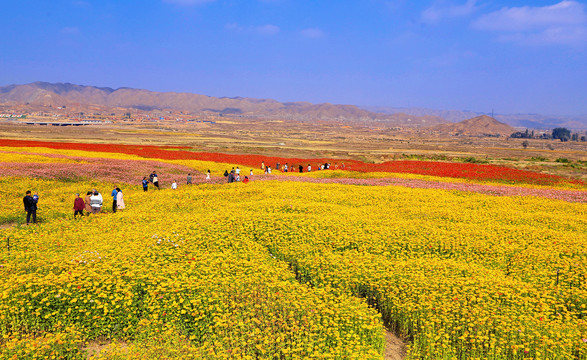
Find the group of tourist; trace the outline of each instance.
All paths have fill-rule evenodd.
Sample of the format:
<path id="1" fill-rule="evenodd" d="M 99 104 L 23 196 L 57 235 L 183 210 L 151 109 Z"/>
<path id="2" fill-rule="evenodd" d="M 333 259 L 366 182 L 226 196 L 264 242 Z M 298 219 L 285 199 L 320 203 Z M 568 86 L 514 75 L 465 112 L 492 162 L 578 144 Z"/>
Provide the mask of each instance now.
<path id="1" fill-rule="evenodd" d="M 158 176 L 155 170 L 149 176 L 147 180 L 147 177 L 143 177 L 142 182 L 142 184 L 144 192 L 148 191 L 149 182 L 153 184 L 153 185 L 156 189 L 160 190 Z"/>
<path id="2" fill-rule="evenodd" d="M 284 172 L 295 172 L 297 167 L 299 173 L 304 173 L 304 166 L 302 165 L 290 165 L 287 163 L 282 166 L 278 161 L 275 167 L 276 170 Z M 318 163 L 316 169 L 319 170 L 325 170 L 331 168 L 331 163 Z M 271 174 L 272 168 L 271 166 L 266 166 L 263 160 L 261 164 L 261 168 L 265 174 Z M 312 171 L 312 165 L 309 163 L 306 168 L 307 173 Z M 339 168 L 343 170 L 346 168 L 344 163 L 343 162 Z M 334 169 L 339 169 L 338 163 L 335 163 Z"/>
<path id="3" fill-rule="evenodd" d="M 74 202 L 74 218 L 78 215 L 84 216 L 84 209 L 88 215 L 91 214 L 97 214 L 102 211 L 103 201 L 103 196 L 95 188 L 91 191 L 88 191 L 84 199 L 81 198 L 79 193 L 76 193 L 76 198 Z M 125 208 L 123 193 L 119 187 L 115 187 L 111 192 L 112 200 L 112 212 L 116 212 L 117 210 L 121 210 Z"/>
<path id="4" fill-rule="evenodd" d="M 76 193 L 75 196 L 73 208 L 74 212 L 74 219 L 79 215 L 84 217 L 84 209 L 87 215 L 92 214 L 98 214 L 102 211 L 103 199 L 102 195 L 95 189 L 92 190 L 87 192 L 85 198 L 81 198 L 80 193 Z M 36 193 L 31 196 L 31 190 L 27 191 L 23 200 L 25 213 L 27 213 L 26 218 L 26 224 L 37 223 L 36 213 L 38 208 L 39 195 Z M 114 212 L 125 208 L 123 193 L 119 187 L 115 187 L 112 191 L 111 195 L 113 200 L 112 205 L 112 211 Z"/>
<path id="5" fill-rule="evenodd" d="M 250 181 L 249 180 L 248 176 L 244 176 L 244 179 L 241 179 L 240 171 L 241 173 L 240 167 L 236 167 L 236 169 L 233 167 L 230 173 L 226 170 L 225 169 L 224 175 L 227 179 L 228 184 L 229 183 L 238 182 L 248 183 Z M 251 177 L 253 175 L 253 171 L 251 168 L 250 173 Z"/>
<path id="6" fill-rule="evenodd" d="M 87 215 L 101 213 L 103 204 L 103 196 L 95 189 L 87 192 L 86 196 L 82 199 L 79 193 L 76 193 L 76 197 L 74 201 L 74 219 L 77 215 L 84 216 L 84 209 Z M 27 191 L 25 197 L 23 198 L 24 208 L 27 214 L 26 221 L 27 226 L 30 222 L 37 223 L 36 212 L 38 208 L 38 202 L 39 198 L 38 193 L 31 195 L 31 191 Z M 111 192 L 112 200 L 112 213 L 125 208 L 123 193 L 119 187 L 115 187 Z M 249 183 L 249 177 L 247 176 L 241 177 L 241 170 L 238 166 L 230 171 L 226 170 L 224 173 L 228 183 L 238 182 Z M 143 190 L 147 193 L 150 182 L 156 189 L 160 190 L 159 179 L 157 172 L 153 171 L 148 177 L 143 177 L 142 182 Z M 287 163 L 282 166 L 278 161 L 275 168 L 284 172 L 295 172 L 295 166 Z M 261 165 L 261 169 L 267 174 L 271 174 L 271 166 L 265 166 L 264 160 Z M 330 169 L 330 163 L 318 164 L 318 170 Z M 186 184 L 192 184 L 193 178 L 191 173 L 187 173 Z M 170 188 L 174 190 L 177 189 L 177 181 L 173 180 Z M 211 180 L 211 172 L 207 169 L 206 176 L 206 180 Z M 308 172 L 313 171 L 310 163 L 307 167 Z M 303 166 L 299 165 L 298 169 L 300 173 L 304 170 Z M 249 176 L 253 175 L 253 170 L 250 168 Z M 334 168 L 338 168 L 337 163 Z M 344 164 L 342 164 L 342 169 L 344 169 Z"/>
<path id="7" fill-rule="evenodd" d="M 147 192 L 149 187 L 149 183 L 153 184 L 153 185 L 157 190 L 161 189 L 159 182 L 159 178 L 155 170 L 147 177 L 143 177 L 142 182 L 143 192 Z M 186 185 L 192 185 L 193 177 L 191 173 L 188 173 L 186 180 Z M 171 189 L 175 190 L 178 186 L 177 180 L 175 178 L 171 184 Z M 210 170 L 207 170 L 206 175 L 206 180 L 211 180 L 211 174 Z"/>

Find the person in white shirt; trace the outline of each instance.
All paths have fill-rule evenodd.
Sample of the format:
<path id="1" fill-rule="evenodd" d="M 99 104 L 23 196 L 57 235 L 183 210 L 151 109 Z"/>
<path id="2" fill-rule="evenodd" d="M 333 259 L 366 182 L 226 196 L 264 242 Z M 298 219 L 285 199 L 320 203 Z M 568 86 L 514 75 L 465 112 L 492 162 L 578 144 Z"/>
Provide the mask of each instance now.
<path id="1" fill-rule="evenodd" d="M 176 180 L 174 180 L 171 186 L 171 188 L 175 190 L 176 188 L 177 190 L 177 185 Z"/>
<path id="2" fill-rule="evenodd" d="M 92 214 L 97 214 L 101 212 L 103 200 L 102 195 L 95 189 L 94 188 L 93 193 L 90 197 L 90 205 L 92 209 Z"/>

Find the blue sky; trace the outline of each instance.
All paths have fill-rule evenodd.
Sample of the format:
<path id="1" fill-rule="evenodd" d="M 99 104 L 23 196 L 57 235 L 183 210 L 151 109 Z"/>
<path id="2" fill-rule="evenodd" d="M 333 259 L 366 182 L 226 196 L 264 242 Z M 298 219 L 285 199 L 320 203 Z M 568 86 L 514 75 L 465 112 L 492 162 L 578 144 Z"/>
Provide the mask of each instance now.
<path id="1" fill-rule="evenodd" d="M 375 106 L 418 107 L 504 113 L 535 113 L 565 115 L 587 114 L 587 5 L 585 1 L 455 0 L 410 1 L 406 0 L 309 1 L 299 0 L 122 0 L 118 1 L 104 0 L 20 0 L 3 2 L 0 42 L 0 85 L 21 84 L 36 81 L 63 82 L 97 86 L 142 88 L 154 91 L 190 92 L 214 96 L 237 96 L 275 99 L 281 101 L 302 101 Z"/>

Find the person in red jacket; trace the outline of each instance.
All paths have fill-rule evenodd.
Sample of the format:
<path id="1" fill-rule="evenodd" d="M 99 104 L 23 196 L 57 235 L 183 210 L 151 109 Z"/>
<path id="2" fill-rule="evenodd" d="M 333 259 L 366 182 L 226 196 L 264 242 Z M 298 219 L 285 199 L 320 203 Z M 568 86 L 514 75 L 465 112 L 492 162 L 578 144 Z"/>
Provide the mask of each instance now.
<path id="1" fill-rule="evenodd" d="M 76 193 L 76 198 L 74 202 L 74 208 L 73 206 L 74 212 L 74 220 L 78 214 L 82 216 L 83 216 L 83 211 L 85 207 L 85 204 L 84 199 L 81 198 L 79 193 Z"/>

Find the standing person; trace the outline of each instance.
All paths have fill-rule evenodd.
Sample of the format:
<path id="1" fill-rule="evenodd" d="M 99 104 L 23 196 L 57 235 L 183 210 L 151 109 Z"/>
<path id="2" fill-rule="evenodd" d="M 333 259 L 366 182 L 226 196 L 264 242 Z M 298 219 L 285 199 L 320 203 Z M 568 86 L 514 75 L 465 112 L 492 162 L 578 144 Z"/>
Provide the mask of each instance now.
<path id="1" fill-rule="evenodd" d="M 235 169 L 236 173 L 236 176 L 239 177 L 240 175 L 240 169 L 237 165 L 236 171 Z"/>
<path id="2" fill-rule="evenodd" d="M 261 164 L 261 169 L 264 170 L 265 170 L 265 165 L 263 160 Z"/>
<path id="3" fill-rule="evenodd" d="M 171 189 L 175 190 L 176 188 L 177 190 L 177 185 L 176 180 L 173 180 L 173 183 L 171 185 Z"/>
<path id="4" fill-rule="evenodd" d="M 143 177 L 142 184 L 144 193 L 145 192 L 149 191 L 148 190 L 148 186 L 149 180 L 148 182 L 147 177 Z"/>
<path id="5" fill-rule="evenodd" d="M 101 212 L 103 199 L 101 194 L 95 189 L 94 189 L 92 194 L 90 197 L 90 203 L 92 210 L 92 214 L 97 214 Z"/>
<path id="6" fill-rule="evenodd" d="M 211 173 L 209 169 L 208 168 L 206 175 L 206 179 L 207 181 L 211 180 Z"/>
<path id="7" fill-rule="evenodd" d="M 33 223 L 36 223 L 36 219 L 37 203 L 33 198 L 31 195 L 31 191 L 29 190 L 27 191 L 26 192 L 24 199 L 23 197 L 24 208 L 27 214 L 26 219 L 26 224 L 29 225 L 32 215 L 32 219 Z M 38 196 L 35 192 L 35 195 L 37 195 L 37 202 L 38 200 Z"/>
<path id="8" fill-rule="evenodd" d="M 227 178 L 227 182 L 229 183 L 233 183 L 235 181 L 234 172 L 232 171 L 228 174 Z"/>
<path id="9" fill-rule="evenodd" d="M 112 211 L 115 212 L 116 212 L 117 208 L 117 194 L 118 192 L 116 187 L 112 190 L 111 195 L 113 199 L 112 207 Z"/>
<path id="10" fill-rule="evenodd" d="M 253 169 L 250 169 L 250 171 L 249 176 L 253 176 Z"/>
<path id="11" fill-rule="evenodd" d="M 125 209 L 125 205 L 123 197 L 123 194 L 120 188 L 116 187 L 117 193 L 117 208 L 120 210 Z"/>
<path id="12" fill-rule="evenodd" d="M 83 211 L 85 208 L 85 206 L 84 199 L 81 198 L 79 193 L 76 193 L 76 197 L 74 201 L 74 207 L 73 205 L 74 213 L 74 220 L 78 214 L 82 216 L 83 216 Z"/>
<path id="13" fill-rule="evenodd" d="M 311 164 L 308 164 L 307 171 L 307 172 L 311 172 Z"/>
<path id="14" fill-rule="evenodd" d="M 299 173 L 303 173 L 303 166 L 301 165 L 299 165 Z"/>
<path id="15" fill-rule="evenodd" d="M 160 190 L 158 178 L 158 176 L 154 170 L 153 173 L 151 175 L 151 179 L 153 183 L 154 186 L 159 190 Z"/>
<path id="16" fill-rule="evenodd" d="M 188 173 L 187 180 L 187 184 L 189 184 L 187 185 L 192 184 L 192 177 L 191 173 Z"/>
<path id="17" fill-rule="evenodd" d="M 283 168 L 283 172 L 286 172 L 287 174 L 288 170 L 288 164 L 286 163 Z"/>
<path id="18" fill-rule="evenodd" d="M 84 199 L 85 207 L 85 209 L 88 215 L 92 212 L 92 209 L 90 203 L 90 197 L 92 194 L 92 192 L 90 191 L 88 191 Z"/>

